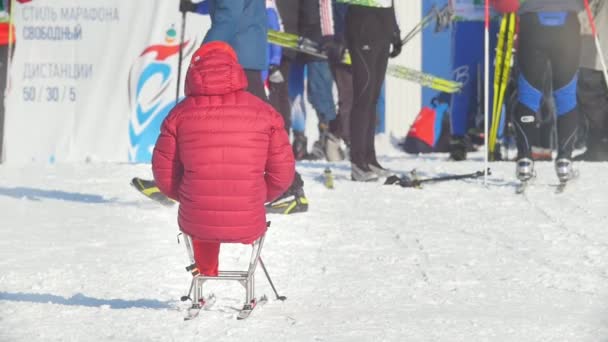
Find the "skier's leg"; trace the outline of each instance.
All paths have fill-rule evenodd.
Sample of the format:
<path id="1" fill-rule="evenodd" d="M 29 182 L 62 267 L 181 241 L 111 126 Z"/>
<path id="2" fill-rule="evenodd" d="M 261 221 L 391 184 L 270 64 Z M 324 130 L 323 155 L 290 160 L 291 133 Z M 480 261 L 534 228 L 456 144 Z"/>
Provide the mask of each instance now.
<path id="1" fill-rule="evenodd" d="M 218 274 L 219 257 L 220 247 L 220 243 L 206 242 L 197 239 L 193 237 L 192 240 L 192 246 L 194 254 L 194 258 L 199 271 L 202 275 L 209 276 L 217 276 Z"/>
<path id="2" fill-rule="evenodd" d="M 328 158 L 326 149 L 329 130 L 329 123 L 336 118 L 336 111 L 335 102 L 333 96 L 333 78 L 327 61 L 312 61 L 307 64 L 307 89 L 308 99 L 317 113 L 319 133 L 319 140 L 314 143 L 312 153 L 316 158 L 321 159 Z"/>
<path id="3" fill-rule="evenodd" d="M 555 33 L 552 42 L 551 61 L 553 80 L 553 85 L 557 119 L 558 143 L 558 159 L 571 159 L 576 140 L 578 123 L 577 93 L 578 71 L 580 60 L 580 49 L 581 45 L 580 34 L 580 25 L 576 13 L 569 13 L 562 26 L 554 29 Z"/>
<path id="4" fill-rule="evenodd" d="M 350 6 L 346 16 L 346 28 L 347 44 L 351 55 L 352 63 L 353 85 L 353 103 L 351 115 L 351 124 L 350 129 L 351 143 L 351 147 L 350 151 L 353 168 L 361 171 L 359 179 L 366 180 L 375 176 L 371 170 L 367 165 L 366 156 L 367 136 L 369 129 L 371 113 L 373 113 L 373 107 L 374 101 L 371 88 L 372 76 L 370 72 L 371 68 L 369 61 L 370 57 L 373 37 L 369 32 L 375 29 L 375 23 L 369 24 L 369 13 L 365 12 L 370 10 L 358 7 L 360 6 Z M 362 27 L 367 28 L 362 31 Z"/>
<path id="5" fill-rule="evenodd" d="M 386 68 L 390 46 L 390 39 L 392 32 L 392 21 L 386 19 L 393 14 L 391 10 L 385 9 L 353 6 L 348 9 L 346 20 L 346 25 L 348 45 L 351 52 L 353 76 L 353 91 L 354 97 L 351 115 L 351 162 L 353 166 L 353 179 L 358 180 L 371 180 L 377 178 L 368 165 L 374 149 L 375 107 Z M 381 57 L 385 61 L 380 61 Z"/>
<path id="6" fill-rule="evenodd" d="M 335 128 L 329 130 L 334 134 L 337 135 L 345 141 L 347 145 L 350 145 L 350 116 L 352 108 L 353 96 L 352 72 L 350 66 L 342 65 L 332 65 L 332 71 L 336 84 L 338 92 L 338 110 L 336 123 L 332 122 L 330 126 Z"/>
<path id="7" fill-rule="evenodd" d="M 292 62 L 290 68 L 288 80 L 288 87 L 289 101 L 291 105 L 291 116 L 292 128 L 294 135 L 294 140 L 292 146 L 296 160 L 301 160 L 307 157 L 307 139 L 305 134 L 306 118 L 306 109 L 303 95 L 304 91 L 304 64 L 297 62 Z"/>
<path id="8" fill-rule="evenodd" d="M 373 110 L 371 114 L 370 121 L 371 121 L 367 135 L 368 142 L 367 143 L 366 160 L 371 169 L 380 176 L 388 176 L 389 172 L 380 165 L 377 159 L 375 147 L 375 136 L 378 117 L 377 112 L 378 103 L 384 82 L 390 51 L 390 40 L 386 38 L 391 36 L 393 29 L 392 25 L 387 25 L 387 23 L 392 23 L 390 19 L 390 12 L 381 12 L 377 15 L 380 22 L 384 24 L 381 31 L 383 34 L 382 38 L 379 37 L 375 50 L 372 73 L 373 73 L 373 81 L 372 85 L 373 89 L 372 95 L 373 103 Z"/>
<path id="9" fill-rule="evenodd" d="M 10 63 L 9 50 L 9 45 L 0 45 L 0 59 L 3 59 L 0 63 L 0 163 L 2 163 L 4 159 L 4 146 L 3 144 L 5 132 L 4 133 L 5 113 L 5 101 L 4 97 L 6 92 L 7 84 L 7 79 L 8 67 Z"/>
<path id="10" fill-rule="evenodd" d="M 517 136 L 518 159 L 526 158 L 531 159 L 532 146 L 540 146 L 539 125 L 537 114 L 540 110 L 543 95 L 542 91 L 548 57 L 545 47 L 548 32 L 544 31 L 540 25 L 536 13 L 529 13 L 521 16 L 520 26 L 518 60 L 519 74 L 517 82 L 518 86 L 518 101 L 513 122 Z"/>
<path id="11" fill-rule="evenodd" d="M 279 69 L 285 80 L 279 83 L 270 82 L 270 93 L 269 95 L 270 101 L 274 108 L 280 113 L 283 118 L 285 128 L 289 134 L 291 127 L 291 109 L 289 101 L 288 86 L 288 78 L 290 66 L 289 59 L 283 57 Z"/>
<path id="12" fill-rule="evenodd" d="M 580 115 L 584 115 L 589 127 L 586 143 L 587 151 L 579 158 L 586 161 L 604 161 L 608 160 L 608 137 L 607 133 L 608 123 L 608 92 L 605 86 L 603 73 L 596 70 L 581 68 L 579 74 L 579 79 L 577 89 L 577 96 Z"/>
<path id="13" fill-rule="evenodd" d="M 327 61 L 313 61 L 308 63 L 307 64 L 307 82 L 308 100 L 319 115 L 319 120 L 327 124 L 336 118 L 336 111 L 335 102 L 333 96 L 333 78 Z"/>
<path id="14" fill-rule="evenodd" d="M 248 84 L 247 91 L 251 93 L 264 101 L 268 102 L 268 97 L 267 97 L 262 78 L 262 74 L 260 70 L 245 69 L 245 73 L 247 78 Z"/>

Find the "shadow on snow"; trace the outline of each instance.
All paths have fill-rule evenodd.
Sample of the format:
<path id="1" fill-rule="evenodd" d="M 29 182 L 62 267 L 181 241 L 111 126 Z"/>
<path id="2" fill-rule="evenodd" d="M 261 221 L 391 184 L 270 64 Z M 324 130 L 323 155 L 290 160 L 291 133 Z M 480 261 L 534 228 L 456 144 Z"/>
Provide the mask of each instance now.
<path id="1" fill-rule="evenodd" d="M 26 198 L 33 201 L 39 201 L 43 199 L 51 199 L 95 204 L 104 203 L 111 203 L 116 201 L 113 199 L 107 199 L 102 196 L 94 194 L 88 194 L 73 192 L 69 192 L 57 190 L 48 190 L 25 187 L 18 187 L 10 188 L 0 187 L 0 196 L 5 196 L 15 198 L 17 199 Z"/>
<path id="2" fill-rule="evenodd" d="M 157 300 L 147 299 L 128 300 L 118 299 L 101 299 L 89 297 L 80 293 L 68 298 L 60 296 L 49 294 L 21 293 L 16 293 L 0 292 L 0 300 L 19 302 L 24 302 L 46 304 L 55 304 L 71 306 L 100 307 L 107 306 L 113 309 L 148 308 L 149 309 L 170 309 L 174 307 L 169 302 L 162 302 Z"/>

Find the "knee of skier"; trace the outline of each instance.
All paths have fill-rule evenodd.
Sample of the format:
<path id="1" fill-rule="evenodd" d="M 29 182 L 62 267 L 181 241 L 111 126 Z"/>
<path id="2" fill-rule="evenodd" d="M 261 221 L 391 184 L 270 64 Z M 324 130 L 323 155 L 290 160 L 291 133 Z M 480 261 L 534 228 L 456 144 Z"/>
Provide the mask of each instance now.
<path id="1" fill-rule="evenodd" d="M 529 83 L 524 76 L 520 73 L 518 80 L 518 102 L 523 105 L 530 109 L 534 114 L 539 112 L 543 96 L 541 90 L 537 89 Z"/>
<path id="2" fill-rule="evenodd" d="M 557 90 L 553 93 L 555 99 L 556 111 L 556 115 L 559 117 L 571 112 L 576 108 L 577 104 L 577 91 L 578 75 L 575 75 L 571 81 L 563 87 Z"/>

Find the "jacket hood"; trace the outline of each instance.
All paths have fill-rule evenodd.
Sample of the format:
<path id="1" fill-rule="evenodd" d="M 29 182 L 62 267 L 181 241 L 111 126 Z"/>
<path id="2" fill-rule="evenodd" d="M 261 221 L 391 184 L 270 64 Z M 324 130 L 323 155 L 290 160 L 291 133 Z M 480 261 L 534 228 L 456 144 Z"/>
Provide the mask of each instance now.
<path id="1" fill-rule="evenodd" d="M 246 76 L 242 67 L 238 62 L 236 54 L 232 48 L 227 43 L 216 41 L 201 46 L 194 54 L 192 58 L 186 75 L 185 84 L 185 96 L 214 95 L 223 95 L 246 89 L 248 84 Z"/>

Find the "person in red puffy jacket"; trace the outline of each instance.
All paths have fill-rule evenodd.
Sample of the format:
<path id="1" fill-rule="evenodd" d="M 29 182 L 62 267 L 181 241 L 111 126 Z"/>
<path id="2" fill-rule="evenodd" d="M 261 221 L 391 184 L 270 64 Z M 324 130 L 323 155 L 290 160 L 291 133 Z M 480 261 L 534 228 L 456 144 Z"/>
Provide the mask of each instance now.
<path id="1" fill-rule="evenodd" d="M 185 81 L 185 98 L 169 114 L 162 124 L 161 133 L 156 143 L 152 159 L 153 174 L 158 187 L 167 196 L 179 202 L 178 224 L 181 230 L 192 237 L 195 261 L 200 273 L 210 276 L 217 275 L 220 243 L 225 242 L 251 244 L 267 231 L 264 203 L 273 200 L 284 192 L 292 183 L 295 172 L 295 162 L 282 117 L 269 104 L 246 91 L 247 79 L 234 51 L 227 43 L 216 41 L 202 45 L 192 57 Z"/>

